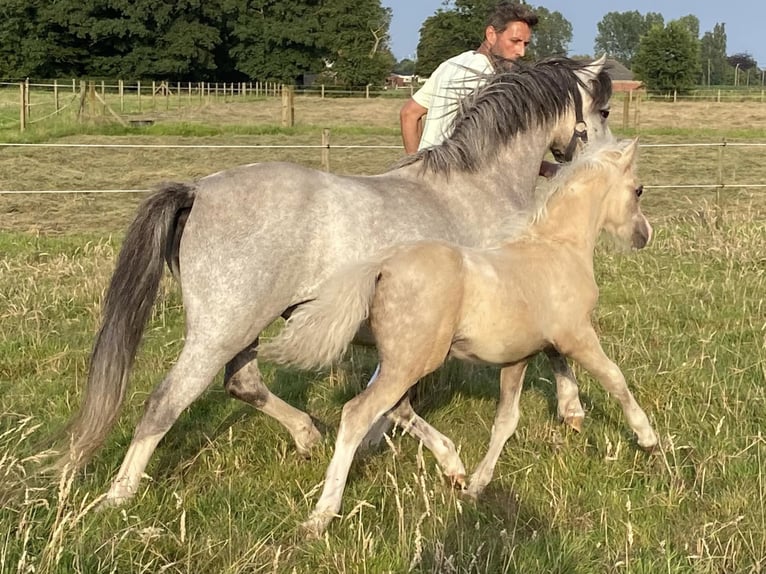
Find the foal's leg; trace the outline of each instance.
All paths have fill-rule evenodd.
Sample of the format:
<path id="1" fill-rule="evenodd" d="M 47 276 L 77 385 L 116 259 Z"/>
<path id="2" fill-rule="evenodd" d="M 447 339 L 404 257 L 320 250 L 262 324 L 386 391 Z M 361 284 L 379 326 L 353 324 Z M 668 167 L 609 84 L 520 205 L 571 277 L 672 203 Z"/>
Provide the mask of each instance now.
<path id="1" fill-rule="evenodd" d="M 607 357 L 602 348 L 595 331 L 590 327 L 585 334 L 578 337 L 578 342 L 572 351 L 566 354 L 579 363 L 595 377 L 609 393 L 613 395 L 620 403 L 629 425 L 637 435 L 638 443 L 643 449 L 652 450 L 657 444 L 658 440 L 645 413 L 635 400 L 627 385 L 623 374 L 618 366 Z"/>
<path id="2" fill-rule="evenodd" d="M 495 466 L 506 442 L 515 431 L 520 417 L 519 403 L 527 362 L 524 361 L 502 369 L 500 377 L 500 397 L 486 455 L 475 470 L 470 479 L 469 486 L 464 493 L 471 498 L 477 498 L 491 480 L 493 475 Z"/>
<path id="3" fill-rule="evenodd" d="M 387 372 L 386 366 L 382 365 L 379 377 L 375 384 L 366 388 L 363 392 L 350 400 L 344 405 L 334 453 L 326 473 L 322 493 L 308 520 L 301 524 L 308 537 L 318 537 L 323 533 L 329 523 L 340 511 L 343 494 L 348 475 L 356 450 L 374 422 L 395 406 L 400 399 L 417 380 L 403 378 L 401 373 Z"/>
<path id="4" fill-rule="evenodd" d="M 312 446 L 321 440 L 321 434 L 316 428 L 310 416 L 306 413 L 290 405 L 269 391 L 262 381 L 256 357 L 257 353 L 258 338 L 254 342 L 239 353 L 226 365 L 224 383 L 226 391 L 235 397 L 251 405 L 265 414 L 272 417 L 281 423 L 291 435 L 300 454 L 307 456 Z"/>
<path id="5" fill-rule="evenodd" d="M 415 413 L 406 394 L 393 410 L 387 413 L 386 417 L 422 443 L 434 456 L 445 475 L 455 484 L 464 486 L 466 473 L 465 468 L 458 454 L 453 441 L 438 431 Z"/>
<path id="6" fill-rule="evenodd" d="M 392 423 L 401 427 L 404 431 L 418 440 L 433 454 L 445 475 L 451 479 L 453 483 L 463 486 L 465 482 L 465 468 L 458 454 L 453 441 L 438 431 L 413 411 L 408 393 L 404 395 L 396 407 L 374 422 L 370 430 L 358 448 L 362 450 L 378 444 L 385 433 L 391 429 Z M 380 366 L 379 364 L 367 385 L 371 386 L 376 380 L 379 374 Z"/>
<path id="7" fill-rule="evenodd" d="M 551 364 L 556 382 L 557 390 L 558 415 L 564 422 L 575 430 L 580 432 L 585 414 L 579 398 L 579 391 L 575 376 L 568 364 L 567 359 L 554 349 L 546 350 L 546 354 Z"/>

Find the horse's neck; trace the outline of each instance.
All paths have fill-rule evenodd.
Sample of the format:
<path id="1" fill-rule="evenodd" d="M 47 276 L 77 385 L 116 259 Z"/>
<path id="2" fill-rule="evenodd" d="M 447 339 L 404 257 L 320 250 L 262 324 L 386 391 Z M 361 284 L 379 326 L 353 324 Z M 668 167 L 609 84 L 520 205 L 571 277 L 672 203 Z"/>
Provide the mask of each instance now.
<path id="1" fill-rule="evenodd" d="M 509 201 L 517 210 L 529 208 L 534 202 L 533 200 L 541 163 L 549 146 L 549 136 L 544 130 L 536 128 L 515 137 L 508 144 L 498 151 L 496 158 L 488 162 L 484 170 L 484 185 L 486 189 Z"/>
<path id="2" fill-rule="evenodd" d="M 436 191 L 445 201 L 453 215 L 454 220 L 472 228 L 471 234 L 475 236 L 472 243 L 478 245 L 496 244 L 498 237 L 506 234 L 508 222 L 522 211 L 529 211 L 535 203 L 534 196 L 541 162 L 547 149 L 547 136 L 541 129 L 518 136 L 497 152 L 496 156 L 486 160 L 478 172 L 455 172 L 433 178 L 431 183 Z"/>

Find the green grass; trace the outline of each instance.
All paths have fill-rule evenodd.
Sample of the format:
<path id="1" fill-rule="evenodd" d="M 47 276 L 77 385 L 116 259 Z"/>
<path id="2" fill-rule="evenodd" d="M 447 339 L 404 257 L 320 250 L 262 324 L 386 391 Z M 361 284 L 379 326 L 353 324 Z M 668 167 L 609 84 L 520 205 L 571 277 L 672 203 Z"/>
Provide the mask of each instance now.
<path id="1" fill-rule="evenodd" d="M 557 423 L 552 376 L 545 361 L 535 361 L 527 373 L 520 426 L 502 453 L 493 481 L 477 504 L 462 499 L 438 473 L 434 459 L 408 437 L 395 436 L 384 448 L 357 457 L 351 472 L 341 518 L 332 523 L 323 541 L 305 542 L 296 528 L 312 509 L 331 453 L 343 402 L 359 390 L 375 366 L 374 352 L 357 348 L 331 373 L 303 373 L 264 366 L 265 381 L 280 397 L 312 414 L 327 437 L 308 461 L 298 457 L 287 433 L 278 424 L 225 394 L 220 377 L 182 416 L 155 452 L 137 497 L 123 508 L 98 511 L 93 506 L 114 478 L 148 396 L 174 362 L 183 343 L 183 316 L 179 287 L 169 279 L 164 281 L 138 356 L 120 420 L 85 473 L 53 483 L 27 476 L 39 440 L 62 427 L 79 401 L 105 289 L 123 233 L 138 197 L 6 198 L 0 205 L 0 556 L 0 572 L 265 572 L 590 573 L 594 572 L 749 573 L 766 569 L 766 444 L 761 430 L 766 400 L 766 203 L 759 191 L 648 190 L 643 207 L 655 227 L 655 239 L 644 252 L 622 253 L 602 245 L 595 264 L 602 295 L 595 319 L 605 350 L 621 367 L 659 435 L 663 451 L 651 457 L 638 449 L 619 407 L 587 373 L 577 370 L 587 417 L 580 435 Z M 488 439 L 497 395 L 497 370 L 451 362 L 419 385 L 414 404 L 427 420 L 454 439 L 469 470 L 481 460 Z M 652 148 L 643 150 L 639 163 L 648 184 L 716 177 L 716 155 Z M 188 169 L 189 157 L 170 154 L 96 157 L 105 177 L 127 185 L 162 162 L 173 172 Z M 41 165 L 34 152 L 5 151 L 1 157 L 36 185 L 62 179 L 92 156 L 61 156 Z M 765 177 L 760 160 L 749 152 L 732 156 L 726 176 L 756 182 Z M 380 153 L 332 156 L 335 169 L 369 173 L 383 169 Z M 254 134 L 252 141 L 303 141 L 299 134 Z M 648 142 L 687 140 L 683 134 L 655 134 Z M 365 124 L 343 115 L 336 123 L 352 130 Z M 202 142 L 216 128 L 201 121 Z M 216 160 L 200 158 L 201 169 L 211 171 Z M 394 127 L 381 121 L 374 129 L 394 131 Z M 20 186 L 10 174 L 2 186 Z M 711 138 L 729 135 L 722 127 Z"/>

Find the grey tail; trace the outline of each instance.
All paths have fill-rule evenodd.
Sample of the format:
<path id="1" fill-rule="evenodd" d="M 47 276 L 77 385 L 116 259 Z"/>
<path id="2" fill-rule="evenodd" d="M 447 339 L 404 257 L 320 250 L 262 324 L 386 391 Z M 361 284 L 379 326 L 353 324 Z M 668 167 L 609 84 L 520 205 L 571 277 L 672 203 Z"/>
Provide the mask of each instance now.
<path id="1" fill-rule="evenodd" d="M 79 411 L 70 421 L 64 433 L 69 442 L 68 450 L 54 466 L 61 468 L 68 463 L 75 467 L 83 466 L 103 443 L 116 420 L 128 386 L 128 376 L 153 305 L 163 273 L 163 262 L 170 250 L 169 243 L 175 241 L 178 214 L 190 209 L 194 201 L 195 187 L 179 183 L 167 183 L 143 202 L 127 232 L 103 305 L 102 322 L 92 351 L 87 382 Z"/>
<path id="2" fill-rule="evenodd" d="M 296 308 L 277 337 L 260 345 L 258 358 L 307 369 L 315 369 L 327 366 L 340 358 L 357 333 L 361 325 L 368 317 L 381 267 L 381 259 L 349 266 L 332 275 L 320 288 L 317 297 Z"/>

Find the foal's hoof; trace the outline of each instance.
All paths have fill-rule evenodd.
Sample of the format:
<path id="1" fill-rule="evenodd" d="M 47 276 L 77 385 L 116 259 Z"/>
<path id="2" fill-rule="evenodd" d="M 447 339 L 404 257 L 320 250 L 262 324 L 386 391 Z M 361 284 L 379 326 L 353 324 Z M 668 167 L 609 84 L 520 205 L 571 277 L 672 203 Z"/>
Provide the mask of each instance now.
<path id="1" fill-rule="evenodd" d="M 568 426 L 574 430 L 579 433 L 582 431 L 582 427 L 584 419 L 584 416 L 580 415 L 569 415 L 564 418 L 564 423 Z"/>
<path id="2" fill-rule="evenodd" d="M 655 443 L 647 445 L 638 445 L 646 454 L 651 455 L 657 455 L 661 453 L 661 448 L 659 442 L 655 442 Z"/>
<path id="3" fill-rule="evenodd" d="M 451 486 L 461 491 L 465 491 L 467 487 L 466 476 L 464 473 L 459 474 L 447 475 L 449 481 Z"/>
<path id="4" fill-rule="evenodd" d="M 321 538 L 330 522 L 335 515 L 331 513 L 312 513 L 309 519 L 301 524 L 300 529 L 303 535 L 306 540 L 316 540 Z"/>

